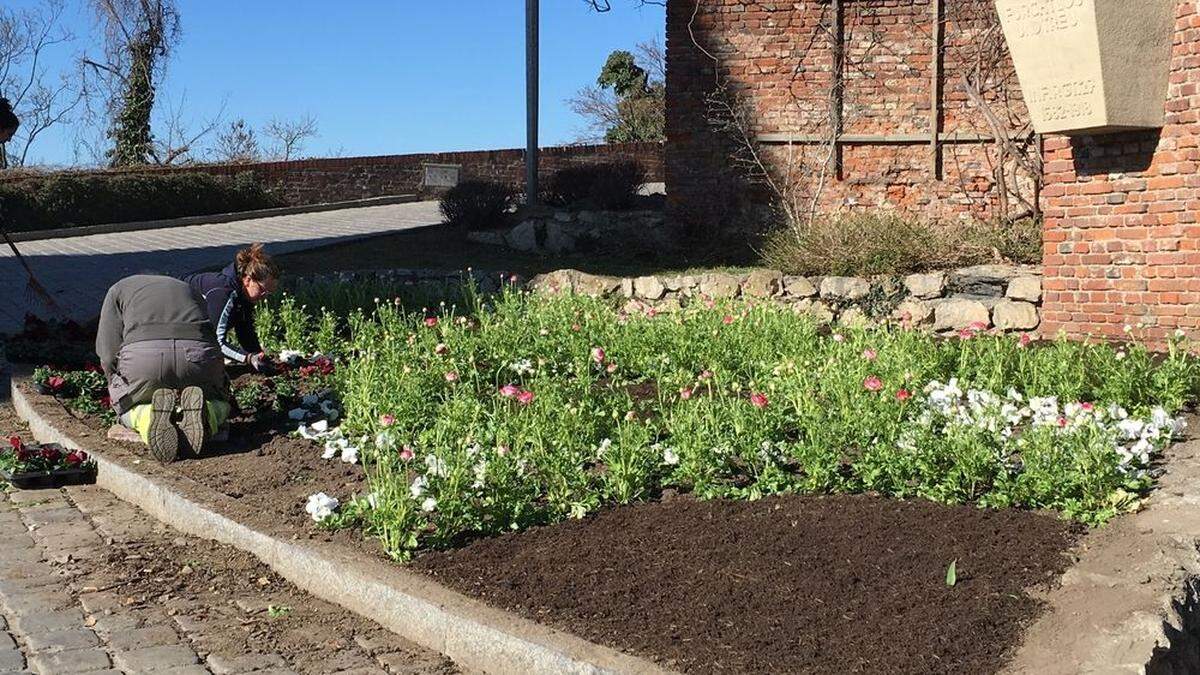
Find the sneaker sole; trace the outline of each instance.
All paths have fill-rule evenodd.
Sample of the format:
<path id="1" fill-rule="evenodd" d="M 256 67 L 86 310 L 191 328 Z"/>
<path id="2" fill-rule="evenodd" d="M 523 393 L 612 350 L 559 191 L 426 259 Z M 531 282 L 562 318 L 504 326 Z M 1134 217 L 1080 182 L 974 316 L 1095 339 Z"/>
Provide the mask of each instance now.
<path id="1" fill-rule="evenodd" d="M 202 390 L 198 387 L 193 386 L 184 389 L 180 398 L 181 419 L 178 425 L 186 443 L 195 456 L 200 454 L 206 440 L 205 402 Z"/>
<path id="2" fill-rule="evenodd" d="M 173 389 L 159 389 L 154 392 L 152 399 L 152 415 L 148 435 L 148 446 L 151 453 L 160 462 L 167 463 L 175 461 L 178 455 L 179 443 L 179 431 L 172 421 L 176 403 L 176 395 Z"/>

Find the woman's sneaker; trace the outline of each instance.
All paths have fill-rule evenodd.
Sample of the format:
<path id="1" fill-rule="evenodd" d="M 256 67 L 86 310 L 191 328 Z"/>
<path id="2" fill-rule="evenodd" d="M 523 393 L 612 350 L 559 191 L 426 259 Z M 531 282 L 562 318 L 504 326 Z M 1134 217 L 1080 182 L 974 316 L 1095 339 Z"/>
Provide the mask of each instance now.
<path id="1" fill-rule="evenodd" d="M 176 409 L 176 392 L 171 389 L 162 388 L 155 391 L 152 397 L 152 410 L 147 439 L 147 444 L 152 455 L 161 462 L 166 463 L 172 462 L 178 457 L 179 441 L 179 431 L 172 420 Z"/>
<path id="2" fill-rule="evenodd" d="M 182 392 L 179 405 L 181 413 L 179 428 L 183 435 L 186 444 L 195 455 L 200 454 L 206 440 L 207 423 L 205 401 L 201 388 L 193 386 L 185 388 Z"/>

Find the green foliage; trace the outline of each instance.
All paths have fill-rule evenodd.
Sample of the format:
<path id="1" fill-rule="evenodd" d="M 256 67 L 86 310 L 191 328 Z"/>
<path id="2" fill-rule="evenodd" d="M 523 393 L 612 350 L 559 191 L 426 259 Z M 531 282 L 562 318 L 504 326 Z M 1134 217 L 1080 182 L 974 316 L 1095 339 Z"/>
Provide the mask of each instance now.
<path id="1" fill-rule="evenodd" d="M 1123 347 L 1062 341 L 1034 348 L 1011 337 L 979 335 L 963 340 L 938 340 L 925 333 L 888 328 L 852 329 L 831 337 L 818 324 L 783 307 L 729 303 L 709 309 L 697 303 L 670 315 L 624 316 L 602 300 L 509 293 L 485 301 L 469 293 L 462 309 L 442 305 L 438 320 L 391 302 L 379 302 L 371 314 L 351 313 L 334 384 L 345 407 L 346 436 L 376 439 L 361 449 L 374 505 L 356 507 L 352 517 L 402 559 L 417 548 L 452 546 L 468 538 L 581 516 L 604 505 L 652 499 L 667 487 L 705 497 L 752 499 L 774 493 L 867 492 L 985 506 L 1049 509 L 1094 525 L 1134 507 L 1151 484 L 1144 461 L 1120 454 L 1130 446 L 1116 422 L 1157 419 L 1148 447 L 1160 449 L 1170 440 L 1168 417 L 1195 399 L 1200 383 L 1200 364 L 1181 343 L 1156 356 L 1137 343 Z M 951 413 L 939 414 L 935 399 L 959 388 Z"/>
<path id="2" fill-rule="evenodd" d="M 665 141 L 665 88 L 662 82 L 651 82 L 647 71 L 638 65 L 633 54 L 622 49 L 609 54 L 596 83 L 603 89 L 611 89 L 616 97 L 616 120 L 611 122 L 605 133 L 605 142 L 614 143 L 652 141 Z"/>
<path id="3" fill-rule="evenodd" d="M 610 88 L 620 97 L 638 96 L 646 93 L 648 85 L 648 74 L 646 70 L 637 65 L 634 55 L 628 51 L 616 50 L 608 56 L 596 83 L 603 88 Z"/>
<path id="4" fill-rule="evenodd" d="M 279 197 L 266 190 L 247 172 L 231 178 L 198 173 L 124 174 L 67 174 L 63 173 L 0 185 L 0 226 L 13 231 L 29 231 L 89 225 L 162 219 L 267 208 L 282 205 Z"/>
<path id="5" fill-rule="evenodd" d="M 498 228 L 507 225 L 511 209 L 516 205 L 517 193 L 513 187 L 504 183 L 479 180 L 469 180 L 460 183 L 447 191 L 440 200 L 440 210 L 443 216 L 450 225 L 468 231 Z"/>

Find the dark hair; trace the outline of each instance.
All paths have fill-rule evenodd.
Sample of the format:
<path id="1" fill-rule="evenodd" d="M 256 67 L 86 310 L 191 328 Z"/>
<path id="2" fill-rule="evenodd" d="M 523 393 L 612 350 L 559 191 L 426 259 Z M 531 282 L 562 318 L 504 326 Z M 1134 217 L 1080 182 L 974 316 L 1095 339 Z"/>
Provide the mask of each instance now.
<path id="1" fill-rule="evenodd" d="M 248 276 L 255 281 L 262 281 L 273 278 L 278 279 L 280 275 L 279 267 L 275 260 L 263 250 L 263 244 L 255 243 L 250 246 L 238 252 L 235 261 L 236 270 L 240 277 Z"/>
<path id="2" fill-rule="evenodd" d="M 19 127 L 20 123 L 13 111 L 9 100 L 5 98 L 0 98 L 0 131 L 15 130 Z"/>

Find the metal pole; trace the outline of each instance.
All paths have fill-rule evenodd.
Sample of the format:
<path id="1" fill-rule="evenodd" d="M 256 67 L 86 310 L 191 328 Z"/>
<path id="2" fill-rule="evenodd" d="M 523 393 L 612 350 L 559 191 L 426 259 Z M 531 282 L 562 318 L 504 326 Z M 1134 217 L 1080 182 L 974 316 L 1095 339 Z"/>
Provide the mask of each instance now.
<path id="1" fill-rule="evenodd" d="M 526 205 L 537 204 L 538 194 L 538 106 L 539 96 L 538 87 L 539 53 L 539 0 L 526 0 L 526 68 L 527 122 L 526 175 Z"/>

